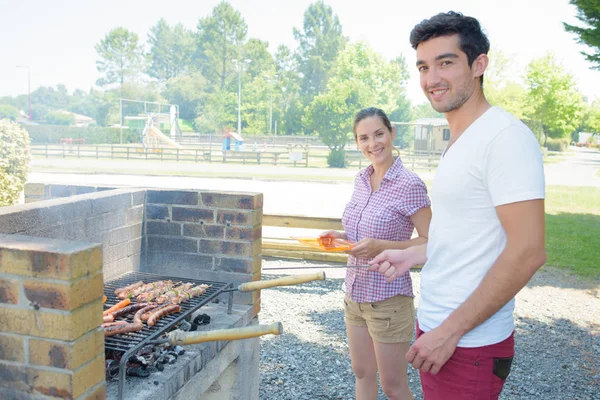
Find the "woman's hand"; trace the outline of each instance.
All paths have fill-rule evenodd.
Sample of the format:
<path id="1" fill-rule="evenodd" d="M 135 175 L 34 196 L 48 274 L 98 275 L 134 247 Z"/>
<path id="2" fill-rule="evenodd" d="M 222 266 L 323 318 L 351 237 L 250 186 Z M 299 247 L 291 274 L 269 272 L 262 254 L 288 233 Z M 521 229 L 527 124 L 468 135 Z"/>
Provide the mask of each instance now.
<path id="1" fill-rule="evenodd" d="M 380 254 L 383 250 L 381 241 L 376 239 L 369 238 L 365 238 L 354 244 L 351 249 L 346 252 L 354 257 L 361 258 L 365 258 L 370 259 Z"/>
<path id="2" fill-rule="evenodd" d="M 341 239 L 346 240 L 346 234 L 343 232 L 341 232 L 333 230 L 327 230 L 329 231 L 322 232 L 319 236 L 319 238 L 326 238 Z"/>

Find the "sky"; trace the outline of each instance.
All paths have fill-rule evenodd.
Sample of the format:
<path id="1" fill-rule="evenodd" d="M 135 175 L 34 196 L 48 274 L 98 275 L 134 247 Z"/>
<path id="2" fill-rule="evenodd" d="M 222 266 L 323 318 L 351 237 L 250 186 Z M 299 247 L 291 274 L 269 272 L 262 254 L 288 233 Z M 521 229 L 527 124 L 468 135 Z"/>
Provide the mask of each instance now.
<path id="1" fill-rule="evenodd" d="M 65 84 L 71 94 L 76 88 L 89 90 L 100 76 L 96 69 L 97 54 L 94 47 L 113 28 L 121 26 L 138 34 L 142 42 L 147 40 L 149 30 L 162 17 L 170 24 L 180 23 L 195 31 L 199 19 L 209 15 L 219 0 L 143 0 L 51 0 L 0 0 L 0 96 L 26 94 L 28 89 L 28 70 L 17 65 L 30 66 L 31 91 L 40 86 L 54 86 L 60 83 Z M 527 64 L 534 58 L 541 57 L 551 50 L 566 70 L 574 75 L 579 89 L 590 101 L 600 97 L 600 71 L 591 70 L 590 65 L 579 52 L 589 50 L 576 43 L 575 37 L 563 30 L 562 21 L 578 25 L 575 7 L 568 4 L 568 0 L 430 0 L 425 2 L 415 1 L 369 0 L 326 0 L 340 20 L 344 35 L 352 41 L 363 40 L 389 60 L 403 53 L 409 65 L 410 79 L 407 85 L 407 93 L 413 104 L 424 103 L 425 99 L 419 85 L 415 61 L 415 53 L 408 43 L 409 34 L 415 24 L 437 13 L 452 10 L 478 18 L 490 40 L 492 51 L 501 51 L 510 56 L 512 66 L 510 79 L 517 80 L 525 73 Z M 293 27 L 302 29 L 304 11 L 314 1 L 306 0 L 229 0 L 230 4 L 241 13 L 248 25 L 248 36 L 267 41 L 272 54 L 281 43 L 295 49 L 296 42 L 293 36 Z"/>

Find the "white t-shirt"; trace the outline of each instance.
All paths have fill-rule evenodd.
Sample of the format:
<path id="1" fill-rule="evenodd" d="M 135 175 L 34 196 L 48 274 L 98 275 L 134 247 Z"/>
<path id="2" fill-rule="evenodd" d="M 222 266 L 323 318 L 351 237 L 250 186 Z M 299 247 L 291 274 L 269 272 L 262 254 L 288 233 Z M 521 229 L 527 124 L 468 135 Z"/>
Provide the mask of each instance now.
<path id="1" fill-rule="evenodd" d="M 506 235 L 494 207 L 515 202 L 545 198 L 545 188 L 543 162 L 540 147 L 532 132 L 519 120 L 500 108 L 492 107 L 468 127 L 441 159 L 435 176 L 431 194 L 433 215 L 429 231 L 427 254 L 428 260 L 422 269 L 418 319 L 420 329 L 426 332 L 437 327 L 473 293 L 505 247 Z M 464 336 L 457 345 L 461 347 L 478 347 L 498 343 L 509 337 L 514 329 L 513 311 L 515 302 L 513 298 L 494 315 Z"/>

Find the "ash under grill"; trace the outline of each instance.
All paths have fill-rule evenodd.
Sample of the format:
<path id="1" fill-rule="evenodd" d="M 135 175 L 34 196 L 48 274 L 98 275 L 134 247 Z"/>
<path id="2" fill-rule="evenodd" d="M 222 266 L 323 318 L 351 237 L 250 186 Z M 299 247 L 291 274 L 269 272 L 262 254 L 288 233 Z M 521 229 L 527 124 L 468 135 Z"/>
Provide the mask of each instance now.
<path id="1" fill-rule="evenodd" d="M 124 287 L 139 281 L 150 283 L 165 280 L 170 280 L 174 282 L 191 283 L 195 286 L 203 284 L 211 286 L 203 294 L 181 303 L 181 312 L 167 315 L 158 320 L 157 324 L 151 327 L 144 324 L 142 331 L 105 337 L 105 351 L 110 351 L 122 353 L 119 365 L 119 400 L 124 398 L 124 385 L 126 366 L 129 357 L 135 354 L 149 342 L 174 329 L 184 319 L 190 320 L 193 313 L 201 307 L 209 303 L 223 292 L 233 287 L 231 283 L 196 280 L 186 278 L 165 276 L 156 274 L 137 272 L 129 272 L 116 279 L 106 282 L 104 286 L 104 293 L 107 297 L 106 305 L 113 305 L 120 301 L 114 294 L 115 289 Z M 134 313 L 126 317 L 130 320 Z"/>

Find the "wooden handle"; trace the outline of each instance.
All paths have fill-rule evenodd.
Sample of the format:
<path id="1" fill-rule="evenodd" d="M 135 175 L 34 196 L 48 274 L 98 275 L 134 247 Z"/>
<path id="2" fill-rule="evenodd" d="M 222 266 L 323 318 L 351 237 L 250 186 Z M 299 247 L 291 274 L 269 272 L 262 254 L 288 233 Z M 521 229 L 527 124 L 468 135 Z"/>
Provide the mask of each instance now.
<path id="1" fill-rule="evenodd" d="M 188 345 L 211 341 L 226 340 L 236 340 L 257 337 L 269 334 L 279 335 L 283 332 L 283 328 L 281 322 L 276 322 L 269 325 L 256 325 L 239 328 L 223 329 L 210 331 L 196 332 L 185 332 L 177 329 L 169 334 L 169 343 L 172 345 Z"/>
<path id="2" fill-rule="evenodd" d="M 247 282 L 239 285 L 237 289 L 241 292 L 246 292 L 273 287 L 294 285 L 319 280 L 326 280 L 325 272 L 315 272 L 317 273 L 306 274 L 287 276 L 280 278 L 262 281 Z"/>

